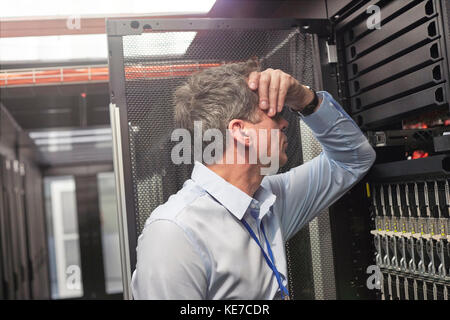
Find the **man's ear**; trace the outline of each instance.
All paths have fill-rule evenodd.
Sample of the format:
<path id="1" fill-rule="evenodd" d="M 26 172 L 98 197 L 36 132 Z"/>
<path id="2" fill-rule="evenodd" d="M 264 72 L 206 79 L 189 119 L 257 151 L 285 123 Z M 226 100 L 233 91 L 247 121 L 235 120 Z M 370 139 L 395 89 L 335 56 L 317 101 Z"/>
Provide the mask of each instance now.
<path id="1" fill-rule="evenodd" d="M 252 139 L 251 134 L 248 133 L 249 129 L 248 124 L 244 121 L 240 119 L 234 119 L 229 122 L 228 128 L 229 132 L 235 141 L 248 147 L 252 143 Z"/>

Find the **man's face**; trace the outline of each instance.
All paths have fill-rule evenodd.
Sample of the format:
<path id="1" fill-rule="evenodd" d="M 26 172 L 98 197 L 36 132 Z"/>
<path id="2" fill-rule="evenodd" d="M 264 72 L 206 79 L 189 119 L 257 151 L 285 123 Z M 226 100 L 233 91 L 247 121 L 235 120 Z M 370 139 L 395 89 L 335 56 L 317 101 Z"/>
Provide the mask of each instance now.
<path id="1" fill-rule="evenodd" d="M 279 167 L 285 165 L 288 159 L 286 152 L 288 144 L 286 135 L 285 131 L 289 124 L 286 119 L 283 118 L 282 114 L 278 113 L 273 117 L 269 117 L 265 111 L 259 109 L 257 110 L 259 117 L 260 121 L 256 123 L 251 125 L 256 132 L 260 132 L 260 130 L 264 130 L 267 132 L 266 136 L 259 134 L 258 140 L 256 144 L 257 149 L 259 153 L 264 152 L 268 157 L 272 157 L 272 150 L 278 150 Z M 277 146 L 273 144 L 277 144 L 278 148 L 273 148 Z"/>

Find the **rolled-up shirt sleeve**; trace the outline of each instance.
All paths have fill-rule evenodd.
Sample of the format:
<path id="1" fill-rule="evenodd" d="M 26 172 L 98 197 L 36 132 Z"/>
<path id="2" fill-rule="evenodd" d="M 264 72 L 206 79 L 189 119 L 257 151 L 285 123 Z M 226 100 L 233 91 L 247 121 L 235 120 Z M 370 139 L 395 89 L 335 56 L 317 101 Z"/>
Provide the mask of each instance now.
<path id="1" fill-rule="evenodd" d="M 207 280 L 205 268 L 199 255 L 195 247 L 189 239 L 182 228 L 172 221 L 166 220 L 156 220 L 148 225 L 143 232 L 138 241 L 138 249 L 137 265 L 132 278 L 132 290 L 134 299 L 161 300 L 177 300 L 192 299 L 190 300 L 206 299 L 205 294 L 207 291 Z"/>
<path id="2" fill-rule="evenodd" d="M 293 236 L 299 229 L 336 201 L 364 176 L 375 161 L 375 152 L 359 128 L 355 123 L 329 93 L 323 91 L 318 93 L 322 98 L 322 102 L 319 108 L 313 114 L 301 118 L 312 131 L 314 135 L 321 144 L 323 151 L 315 158 L 285 173 L 266 177 L 263 181 L 263 185 L 271 189 L 273 193 L 277 195 L 276 205 L 281 206 L 275 211 L 280 212 L 280 220 L 283 237 L 286 241 Z"/>

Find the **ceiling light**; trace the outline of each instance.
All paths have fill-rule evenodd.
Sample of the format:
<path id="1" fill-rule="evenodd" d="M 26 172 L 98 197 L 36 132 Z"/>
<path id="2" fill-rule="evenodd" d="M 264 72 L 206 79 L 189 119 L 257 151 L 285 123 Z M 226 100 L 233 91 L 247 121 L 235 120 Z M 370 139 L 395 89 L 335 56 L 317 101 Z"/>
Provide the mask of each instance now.
<path id="1" fill-rule="evenodd" d="M 52 61 L 56 62 L 67 61 L 90 61 L 107 60 L 107 36 L 104 34 L 90 34 L 85 35 L 44 36 L 36 37 L 0 38 L 0 62 L 4 63 L 21 62 L 35 62 Z M 148 57 L 174 55 L 183 55 L 189 47 L 196 35 L 196 32 L 164 32 L 158 33 L 147 33 L 137 36 L 124 37 L 124 41 L 130 41 L 133 45 L 124 47 L 124 56 L 131 57 L 143 56 Z"/>
<path id="2" fill-rule="evenodd" d="M 124 43 L 128 42 L 133 45 L 124 46 L 124 57 L 151 56 L 181 55 L 183 55 L 187 50 L 195 37 L 197 33 L 195 32 L 163 32 L 159 33 L 155 32 L 156 33 L 145 33 L 136 37 L 131 35 L 130 40 L 124 39 Z"/>
<path id="3" fill-rule="evenodd" d="M 209 12 L 216 0 L 196 0 L 192 1 L 182 0 L 130 0 L 126 1 L 120 0 L 62 0 L 16 0 L 14 1 L 0 1 L 0 19 L 7 20 L 22 18 L 38 17 L 40 18 L 71 17 L 78 16 L 82 17 L 97 16 L 106 16 L 155 15 L 194 14 L 200 14 Z"/>
<path id="4" fill-rule="evenodd" d="M 87 35 L 75 35 L 53 36 L 30 37 L 0 38 L 0 62 L 30 61 L 59 61 L 82 60 L 97 60 L 101 59 L 106 60 L 107 56 L 107 38 L 105 34 L 91 34 Z"/>
<path id="5" fill-rule="evenodd" d="M 112 135 L 111 128 L 96 128 L 94 129 L 89 129 L 71 130 L 49 131 L 40 131 L 30 132 L 29 135 L 32 139 L 37 139 L 42 138 L 46 139 L 53 138 L 58 138 L 78 136 L 102 135 Z"/>
<path id="6" fill-rule="evenodd" d="M 72 144 L 85 143 L 100 142 L 111 141 L 113 137 L 109 136 L 85 136 L 83 137 L 75 137 L 57 138 L 41 139 L 37 139 L 34 141 L 37 146 L 50 145 L 57 145 Z"/>

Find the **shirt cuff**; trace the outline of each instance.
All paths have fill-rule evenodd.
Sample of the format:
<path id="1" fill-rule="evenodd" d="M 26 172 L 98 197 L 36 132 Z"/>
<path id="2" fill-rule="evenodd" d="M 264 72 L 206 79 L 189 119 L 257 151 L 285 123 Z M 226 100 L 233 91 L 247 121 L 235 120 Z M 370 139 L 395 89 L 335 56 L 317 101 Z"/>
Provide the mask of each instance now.
<path id="1" fill-rule="evenodd" d="M 319 107 L 315 112 L 310 115 L 306 116 L 300 115 L 303 120 L 313 132 L 321 133 L 335 124 L 337 120 L 341 115 L 332 102 L 333 98 L 330 94 L 324 91 L 320 91 L 316 93 L 323 99 Z"/>

